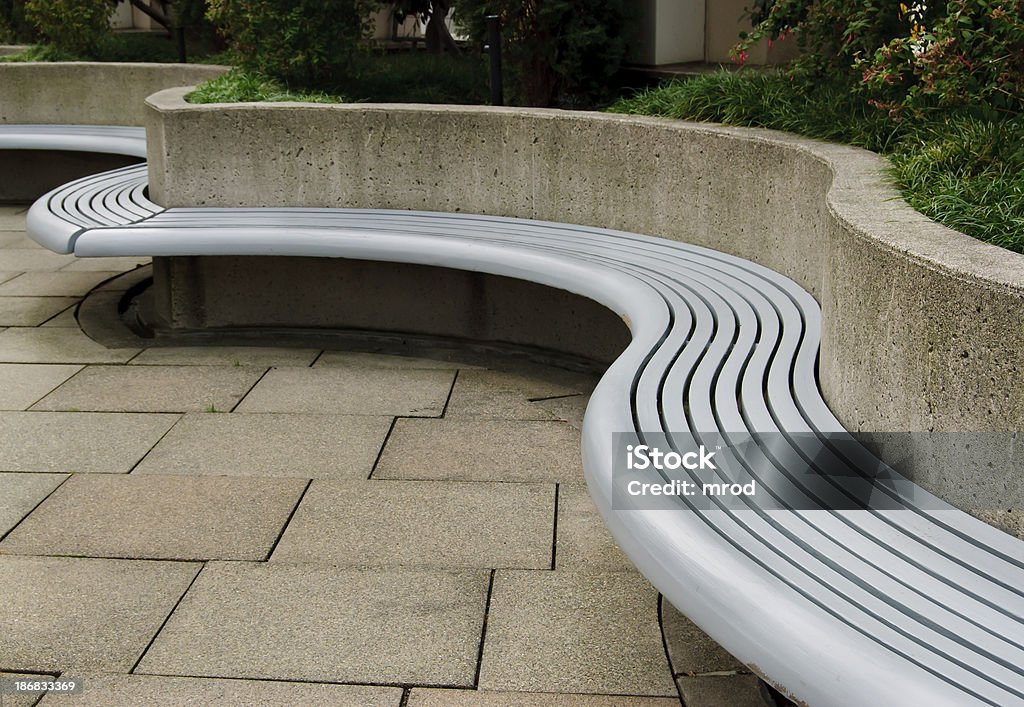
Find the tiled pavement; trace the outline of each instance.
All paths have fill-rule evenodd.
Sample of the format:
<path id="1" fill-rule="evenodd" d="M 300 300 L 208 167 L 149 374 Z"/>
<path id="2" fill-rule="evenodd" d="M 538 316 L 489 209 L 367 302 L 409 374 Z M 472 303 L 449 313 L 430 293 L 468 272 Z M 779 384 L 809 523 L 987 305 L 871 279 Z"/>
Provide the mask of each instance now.
<path id="1" fill-rule="evenodd" d="M 21 210 L 4 207 L 0 220 L 0 675 L 79 677 L 86 689 L 73 697 L 46 696 L 40 703 L 80 705 L 220 704 L 637 706 L 678 704 L 681 693 L 687 705 L 770 705 L 756 678 L 659 597 L 612 542 L 587 495 L 579 460 L 579 425 L 593 378 L 552 368 L 504 362 L 501 370 L 435 360 L 309 349 L 215 347 L 106 350 L 79 331 L 72 310 L 81 296 L 135 261 L 80 261 L 42 251 L 24 237 Z M 33 705 L 37 698 L 0 694 L 0 705 Z"/>

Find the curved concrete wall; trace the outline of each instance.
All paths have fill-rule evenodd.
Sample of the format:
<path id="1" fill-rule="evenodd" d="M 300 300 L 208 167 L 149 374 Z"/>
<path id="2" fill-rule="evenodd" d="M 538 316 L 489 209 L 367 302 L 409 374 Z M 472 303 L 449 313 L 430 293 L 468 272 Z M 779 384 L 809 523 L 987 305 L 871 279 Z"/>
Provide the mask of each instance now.
<path id="1" fill-rule="evenodd" d="M 151 95 L 148 122 L 151 196 L 168 206 L 310 205 L 438 210 L 505 215 L 615 228 L 704 245 L 759 262 L 793 278 L 817 296 L 824 315 L 819 381 L 833 410 L 851 430 L 926 431 L 1000 431 L 1024 429 L 1024 258 L 935 224 L 908 207 L 887 183 L 883 159 L 871 153 L 764 130 L 739 129 L 650 118 L 526 109 L 439 106 L 250 104 L 193 106 L 183 102 L 184 88 Z M 977 508 L 1024 497 L 1024 478 L 1001 471 L 978 497 L 976 480 L 952 478 L 917 479 L 957 504 Z"/>
<path id="2" fill-rule="evenodd" d="M 182 64 L 65 62 L 23 63 L 0 63 L 0 124 L 82 124 L 105 125 L 144 125 L 144 99 L 153 92 L 172 87 L 192 85 L 214 78 L 229 69 L 223 66 Z"/>

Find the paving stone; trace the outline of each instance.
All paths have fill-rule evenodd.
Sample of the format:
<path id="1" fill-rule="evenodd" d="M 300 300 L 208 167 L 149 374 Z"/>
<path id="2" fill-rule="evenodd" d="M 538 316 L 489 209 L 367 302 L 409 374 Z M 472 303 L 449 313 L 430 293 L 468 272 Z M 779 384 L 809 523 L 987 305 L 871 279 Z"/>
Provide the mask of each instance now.
<path id="1" fill-rule="evenodd" d="M 197 347 L 156 347 L 147 349 L 131 361 L 131 365 L 211 365 L 234 366 L 294 366 L 309 367 L 320 352 L 316 349 L 306 349 L 255 347 L 199 346 Z"/>
<path id="2" fill-rule="evenodd" d="M 75 675 L 83 680 L 85 691 L 70 698 L 49 695 L 40 703 L 45 707 L 55 707 L 70 704 L 76 707 L 168 707 L 216 705 L 220 707 L 293 707 L 297 705 L 329 705 L 333 707 L 398 707 L 402 697 L 402 688 L 248 680 L 101 674 Z"/>
<path id="3" fill-rule="evenodd" d="M 75 365 L 15 364 L 0 364 L 0 410 L 25 410 L 76 373 L 81 370 L 82 366 Z"/>
<path id="4" fill-rule="evenodd" d="M 455 383 L 446 413 L 447 418 L 541 420 L 556 419 L 555 415 L 531 400 L 575 394 L 581 392 L 562 385 L 542 381 L 534 377 L 513 373 L 485 370 L 461 371 Z"/>
<path id="5" fill-rule="evenodd" d="M 25 222 L 28 206 L 22 205 L 14 206 L 0 206 L 0 230 L 8 230 L 25 231 Z"/>
<path id="6" fill-rule="evenodd" d="M 271 370 L 246 397 L 238 408 L 239 412 L 328 413 L 340 414 L 438 416 L 442 413 L 455 372 L 434 370 L 391 370 L 364 368 L 283 368 Z"/>
<path id="7" fill-rule="evenodd" d="M 39 248 L 41 247 L 29 238 L 27 234 L 24 230 L 17 230 L 0 228 L 0 248 L 14 248 L 18 249 Z"/>
<path id="8" fill-rule="evenodd" d="M 56 272 L 27 272 L 0 284 L 0 296 L 83 296 L 106 280 L 121 273 L 116 271 L 92 272 L 75 272 L 60 271 Z"/>
<path id="9" fill-rule="evenodd" d="M 0 537 L 7 533 L 68 477 L 64 474 L 0 473 L 0 488 L 4 492 L 0 496 Z"/>
<path id="10" fill-rule="evenodd" d="M 410 693 L 408 707 L 506 707 L 510 705 L 521 707 L 678 707 L 679 699 L 654 697 L 541 693 L 509 692 L 496 692 L 431 688 L 414 688 Z"/>
<path id="11" fill-rule="evenodd" d="M 46 249 L 32 248 L 2 248 L 0 252 L 0 270 L 11 271 L 54 271 L 69 264 L 74 260 L 76 256 L 58 254 Z"/>
<path id="12" fill-rule="evenodd" d="M 635 570 L 634 566 L 617 545 L 605 525 L 584 484 L 563 484 L 559 486 L 558 503 L 557 540 L 555 563 L 556 569 L 598 571 Z"/>
<path id="13" fill-rule="evenodd" d="M 481 690 L 673 696 L 677 693 L 663 648 L 657 613 L 657 593 L 639 574 L 623 572 L 596 574 L 507 570 L 499 570 L 495 576 L 479 683 Z"/>
<path id="14" fill-rule="evenodd" d="M 326 562 L 349 565 L 460 568 L 550 568 L 554 513 L 554 489 L 552 485 L 390 481 L 363 481 L 347 482 L 313 482 L 273 554 L 272 561 L 298 562 Z"/>
<path id="15" fill-rule="evenodd" d="M 489 581 L 489 571 L 433 571 L 346 569 L 312 566 L 214 562 L 205 569 L 146 654 L 136 672 L 169 675 L 266 678 L 273 679 L 438 686 L 471 686 L 474 679 Z"/>
<path id="16" fill-rule="evenodd" d="M 329 367 L 403 369 L 428 369 L 451 370 L 474 367 L 454 361 L 407 356 L 360 352 L 338 351 L 325 351 L 316 362 L 314 368 Z"/>
<path id="17" fill-rule="evenodd" d="M 218 367 L 196 366 L 89 366 L 34 406 L 38 410 L 82 410 L 124 412 L 181 412 L 204 411 L 209 413 L 230 411 L 264 373 L 265 368 L 222 366 Z"/>
<path id="18" fill-rule="evenodd" d="M 62 671 L 72 676 L 77 670 L 96 670 L 126 672 L 132 667 L 200 569 L 200 565 L 191 563 L 72 558 L 0 556 L 0 635 L 0 654 L 7 665 L 25 666 L 26 671 Z"/>
<path id="19" fill-rule="evenodd" d="M 53 327 L 55 328 L 10 328 L 0 334 L 0 362 L 17 363 L 124 363 L 138 353 L 139 349 L 109 349 L 91 339 L 78 329 Z"/>
<path id="20" fill-rule="evenodd" d="M 238 479 L 223 477 L 96 475 L 74 475 L 0 543 L 0 553 L 189 560 L 224 559 L 265 560 L 307 484 L 301 479 Z"/>
<path id="21" fill-rule="evenodd" d="M 579 482 L 583 481 L 579 432 L 565 423 L 556 421 L 512 421 L 426 420 L 398 419 L 373 477 L 392 478 L 435 480 L 542 482 Z"/>
<path id="22" fill-rule="evenodd" d="M 565 421 L 575 429 L 581 430 L 587 405 L 589 404 L 590 396 L 581 394 L 566 397 L 542 400 L 533 404 L 549 413 L 556 419 Z"/>
<path id="23" fill-rule="evenodd" d="M 680 693 L 686 707 L 774 707 L 775 703 L 766 689 L 755 675 L 733 675 L 731 676 L 703 676 L 693 677 L 681 676 L 677 678 Z"/>
<path id="24" fill-rule="evenodd" d="M 39 326 L 44 327 L 79 328 L 80 326 L 76 318 L 76 306 L 71 306 Z"/>
<path id="25" fill-rule="evenodd" d="M 191 413 L 184 416 L 139 465 L 135 473 L 193 474 L 204 475 L 293 477 L 327 479 L 367 479 L 390 428 L 392 417 L 279 414 L 225 414 Z"/>
<path id="26" fill-rule="evenodd" d="M 32 707 L 39 702 L 41 695 L 37 693 L 7 694 L 0 692 L 0 707 Z M 10 681 L 17 680 L 40 681 L 52 680 L 54 676 L 45 674 L 33 674 L 0 672 L 0 680 L 9 685 Z"/>
<path id="27" fill-rule="evenodd" d="M 0 412 L 0 471 L 128 473 L 179 418 L 175 415 L 147 415 L 90 413 Z"/>
<path id="28" fill-rule="evenodd" d="M 35 327 L 45 322 L 64 310 L 69 308 L 76 304 L 78 300 L 74 298 L 56 297 L 0 297 L 0 324 L 7 326 Z"/>
<path id="29" fill-rule="evenodd" d="M 120 271 L 118 272 L 129 271 L 141 266 L 151 264 L 151 258 L 138 256 L 136 257 L 77 257 L 62 268 L 62 272 L 71 272 Z"/>
<path id="30" fill-rule="evenodd" d="M 662 623 L 664 637 L 673 671 L 677 674 L 692 675 L 727 672 L 748 672 L 748 668 L 719 645 L 684 615 L 662 597 Z"/>
<path id="31" fill-rule="evenodd" d="M 21 275 L 21 272 L 5 271 L 0 271 L 0 284 L 4 283 L 12 279 Z"/>

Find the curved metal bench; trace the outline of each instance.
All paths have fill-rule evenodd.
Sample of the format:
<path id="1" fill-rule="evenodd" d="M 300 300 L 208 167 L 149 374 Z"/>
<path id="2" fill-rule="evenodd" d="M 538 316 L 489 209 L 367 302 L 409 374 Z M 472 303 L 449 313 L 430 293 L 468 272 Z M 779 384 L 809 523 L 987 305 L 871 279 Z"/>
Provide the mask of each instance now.
<path id="1" fill-rule="evenodd" d="M 821 315 L 814 299 L 792 281 L 757 264 L 704 248 L 618 231 L 508 218 L 406 211 L 284 208 L 161 208 L 145 198 L 145 167 L 130 167 L 68 184 L 37 201 L 28 214 L 29 235 L 53 251 L 89 256 L 289 255 L 391 261 L 457 268 L 525 279 L 590 297 L 621 315 L 631 328 L 632 342 L 604 375 L 585 414 L 582 452 L 589 489 L 616 541 L 645 576 L 674 604 L 732 653 L 794 698 L 813 704 L 1007 705 L 1024 702 L 1024 543 L 955 509 L 883 467 L 846 434 L 821 397 L 815 375 Z M 768 500 L 664 497 L 659 508 L 621 491 L 626 480 L 616 465 L 616 441 L 625 438 L 686 451 L 723 441 L 747 449 L 743 463 Z M 839 480 L 843 475 L 867 486 L 871 496 L 859 496 Z M 649 472 L 634 479 L 665 480 Z M 808 468 L 795 473 L 793 460 Z"/>

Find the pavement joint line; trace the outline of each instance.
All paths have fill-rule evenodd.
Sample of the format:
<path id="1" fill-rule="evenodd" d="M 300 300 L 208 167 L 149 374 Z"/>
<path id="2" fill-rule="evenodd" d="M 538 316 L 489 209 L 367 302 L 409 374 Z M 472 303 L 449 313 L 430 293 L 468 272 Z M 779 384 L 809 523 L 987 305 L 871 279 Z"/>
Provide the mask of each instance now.
<path id="1" fill-rule="evenodd" d="M 571 393 L 569 394 L 537 397 L 533 398 L 527 398 L 527 402 L 539 402 L 564 399 L 576 397 L 582 397 L 586 395 L 586 393 Z"/>
<path id="2" fill-rule="evenodd" d="M 494 583 L 496 573 L 496 569 L 490 569 L 489 581 L 485 603 L 476 667 L 472 685 L 473 689 L 479 689 L 480 678 L 482 667 L 482 662 L 487 634 L 490 607 L 493 593 Z"/>
<path id="3" fill-rule="evenodd" d="M 560 489 L 560 484 L 556 482 L 555 486 L 554 509 L 554 515 L 552 533 L 551 562 L 550 568 L 553 572 L 556 568 L 557 536 L 558 526 L 559 499 Z"/>
<path id="4" fill-rule="evenodd" d="M 458 380 L 461 369 L 455 369 L 451 384 L 444 404 L 441 413 L 438 417 L 440 418 L 444 418 L 447 412 L 454 390 L 456 384 Z"/>
<path id="5" fill-rule="evenodd" d="M 399 707 L 407 707 L 410 699 L 411 692 L 411 688 L 403 688 L 403 692 L 399 703 Z"/>
<path id="6" fill-rule="evenodd" d="M 140 556 L 111 556 L 95 554 L 87 555 L 75 554 L 31 553 L 31 554 L 0 551 L 0 557 L 46 558 L 57 559 L 81 559 L 134 562 L 138 561 L 168 563 L 198 564 L 212 561 L 223 562 L 253 562 L 258 563 L 263 561 L 214 558 L 175 558 Z"/>
<path id="7" fill-rule="evenodd" d="M 158 444 L 163 441 L 170 432 L 184 419 L 185 415 L 184 413 L 178 413 L 178 418 L 150 447 L 132 466 L 128 471 L 127 474 L 132 474 L 138 467 L 153 451 Z"/>
<path id="8" fill-rule="evenodd" d="M 5 533 L 0 534 L 0 542 L 7 538 L 16 529 L 49 498 L 71 479 L 74 474 L 66 472 L 50 472 L 53 473 L 67 473 L 66 478 L 62 481 L 49 493 L 36 504 L 26 513 L 22 517 L 16 524 Z M 25 473 L 32 473 L 30 472 L 22 472 Z"/>
<path id="9" fill-rule="evenodd" d="M 387 445 L 397 424 L 398 416 L 393 416 L 390 425 L 378 450 L 370 471 L 367 477 L 367 481 L 373 479 L 378 466 L 382 458 Z"/>
<path id="10" fill-rule="evenodd" d="M 237 408 L 253 390 L 268 374 L 270 371 L 275 369 L 276 367 L 271 366 L 266 368 L 260 376 L 235 403 L 227 413 L 233 413 Z"/>
<path id="11" fill-rule="evenodd" d="M 464 685 L 457 685 L 434 683 L 378 682 L 371 681 L 363 682 L 350 682 L 296 678 L 286 678 L 251 676 L 228 676 L 198 675 L 183 673 L 142 672 L 133 672 L 128 675 L 151 677 L 182 678 L 198 680 L 215 680 L 248 681 L 278 683 L 290 683 L 320 685 L 338 685 L 342 686 L 399 688 L 405 690 L 411 690 L 416 688 L 450 690 L 475 691 L 475 688 Z M 43 674 L 38 671 L 31 671 L 36 674 Z"/>
<path id="12" fill-rule="evenodd" d="M 176 601 L 135 662 L 129 670 L 127 674 L 135 674 L 135 671 L 155 641 L 192 587 L 196 581 L 208 564 L 204 561 L 201 566 L 195 573 L 189 584 L 181 594 Z"/>
<path id="13" fill-rule="evenodd" d="M 664 595 L 659 592 L 656 599 L 657 611 L 657 619 L 661 636 L 663 649 L 665 657 L 670 673 L 673 677 L 673 683 L 675 686 L 680 704 L 685 707 L 686 703 L 681 687 L 675 678 L 678 674 L 673 665 L 664 623 L 664 605 L 666 601 Z"/>
<path id="14" fill-rule="evenodd" d="M 311 362 L 308 365 L 309 368 L 313 368 L 318 361 L 323 357 L 327 350 L 321 349 Z"/>
<path id="15" fill-rule="evenodd" d="M 314 480 L 308 479 L 303 489 L 286 519 L 277 537 L 261 562 L 268 562 L 279 544 L 286 530 L 293 518 L 298 508 L 308 491 Z"/>
<path id="16" fill-rule="evenodd" d="M 61 311 L 55 314 L 37 326 L 37 327 L 41 327 L 50 322 L 65 314 L 69 310 L 73 309 L 77 310 L 78 306 L 82 303 L 80 299 L 78 301 Z"/>

